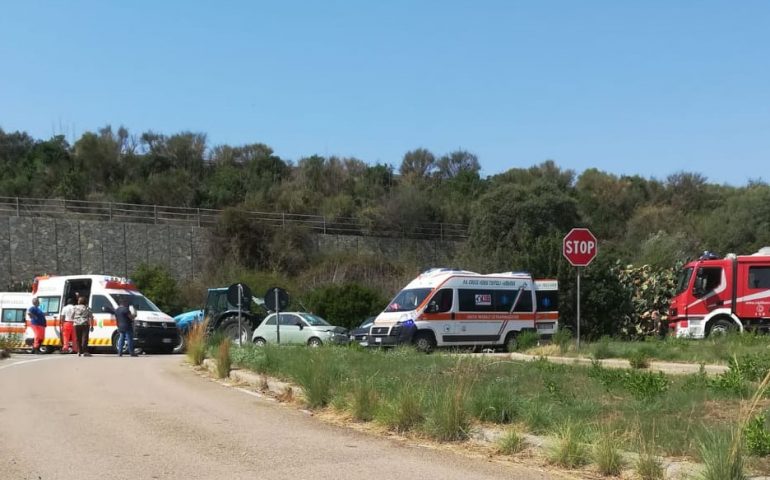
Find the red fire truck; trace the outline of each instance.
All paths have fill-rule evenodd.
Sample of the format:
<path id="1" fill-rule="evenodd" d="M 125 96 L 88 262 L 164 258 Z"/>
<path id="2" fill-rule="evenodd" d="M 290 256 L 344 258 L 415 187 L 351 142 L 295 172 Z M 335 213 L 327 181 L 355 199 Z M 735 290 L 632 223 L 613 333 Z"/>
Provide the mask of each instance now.
<path id="1" fill-rule="evenodd" d="M 704 338 L 711 334 L 751 330 L 770 330 L 770 247 L 764 247 L 754 254 L 737 256 L 731 253 L 722 258 L 706 251 L 698 260 L 686 264 L 679 273 L 676 293 L 670 304 L 669 316 L 670 320 L 669 327 L 679 337 Z"/>

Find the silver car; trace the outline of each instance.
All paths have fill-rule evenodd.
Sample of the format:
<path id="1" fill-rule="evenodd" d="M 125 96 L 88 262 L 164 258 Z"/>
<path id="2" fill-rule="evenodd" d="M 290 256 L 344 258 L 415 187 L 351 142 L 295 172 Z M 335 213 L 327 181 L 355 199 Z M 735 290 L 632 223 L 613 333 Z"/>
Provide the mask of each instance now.
<path id="1" fill-rule="evenodd" d="M 276 323 L 276 313 L 269 314 L 253 333 L 252 340 L 255 345 L 262 346 L 268 343 L 278 343 L 278 334 L 280 329 L 280 344 L 304 344 L 315 347 L 325 344 L 346 344 L 349 340 L 346 328 L 333 326 L 319 316 L 304 312 L 281 312 L 278 326 Z"/>

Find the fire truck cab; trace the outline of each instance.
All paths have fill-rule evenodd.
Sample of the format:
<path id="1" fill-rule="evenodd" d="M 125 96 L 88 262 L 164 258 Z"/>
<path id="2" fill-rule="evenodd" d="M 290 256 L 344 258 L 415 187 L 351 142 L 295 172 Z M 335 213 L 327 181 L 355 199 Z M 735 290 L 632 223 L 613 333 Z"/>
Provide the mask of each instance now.
<path id="1" fill-rule="evenodd" d="M 703 338 L 716 333 L 725 333 L 729 331 L 770 330 L 770 247 L 764 247 L 754 254 L 737 256 L 731 253 L 722 258 L 706 251 L 698 260 L 686 264 L 679 273 L 676 292 L 670 303 L 669 314 L 669 328 L 679 337 Z"/>

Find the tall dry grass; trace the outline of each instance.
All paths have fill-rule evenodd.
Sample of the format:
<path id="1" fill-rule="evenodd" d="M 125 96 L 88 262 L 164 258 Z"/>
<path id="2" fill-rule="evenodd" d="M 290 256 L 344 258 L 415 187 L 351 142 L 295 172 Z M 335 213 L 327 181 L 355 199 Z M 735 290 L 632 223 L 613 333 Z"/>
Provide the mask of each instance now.
<path id="1" fill-rule="evenodd" d="M 187 346 L 186 355 L 189 361 L 194 365 L 198 366 L 202 364 L 205 357 L 207 346 L 206 339 L 207 325 L 207 320 L 191 326 L 186 336 L 186 342 Z"/>

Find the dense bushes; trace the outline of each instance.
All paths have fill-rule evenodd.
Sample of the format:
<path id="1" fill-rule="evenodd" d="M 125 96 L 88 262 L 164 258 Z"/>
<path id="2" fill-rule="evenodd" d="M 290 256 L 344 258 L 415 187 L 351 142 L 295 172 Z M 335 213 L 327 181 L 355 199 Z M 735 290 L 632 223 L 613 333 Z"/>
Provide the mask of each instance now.
<path id="1" fill-rule="evenodd" d="M 379 292 L 353 283 L 336 285 L 327 285 L 311 291 L 305 297 L 305 306 L 313 312 L 319 315 L 335 325 L 342 326 L 348 328 L 353 328 L 359 324 L 367 317 L 382 312 L 388 299 L 383 298 Z"/>

